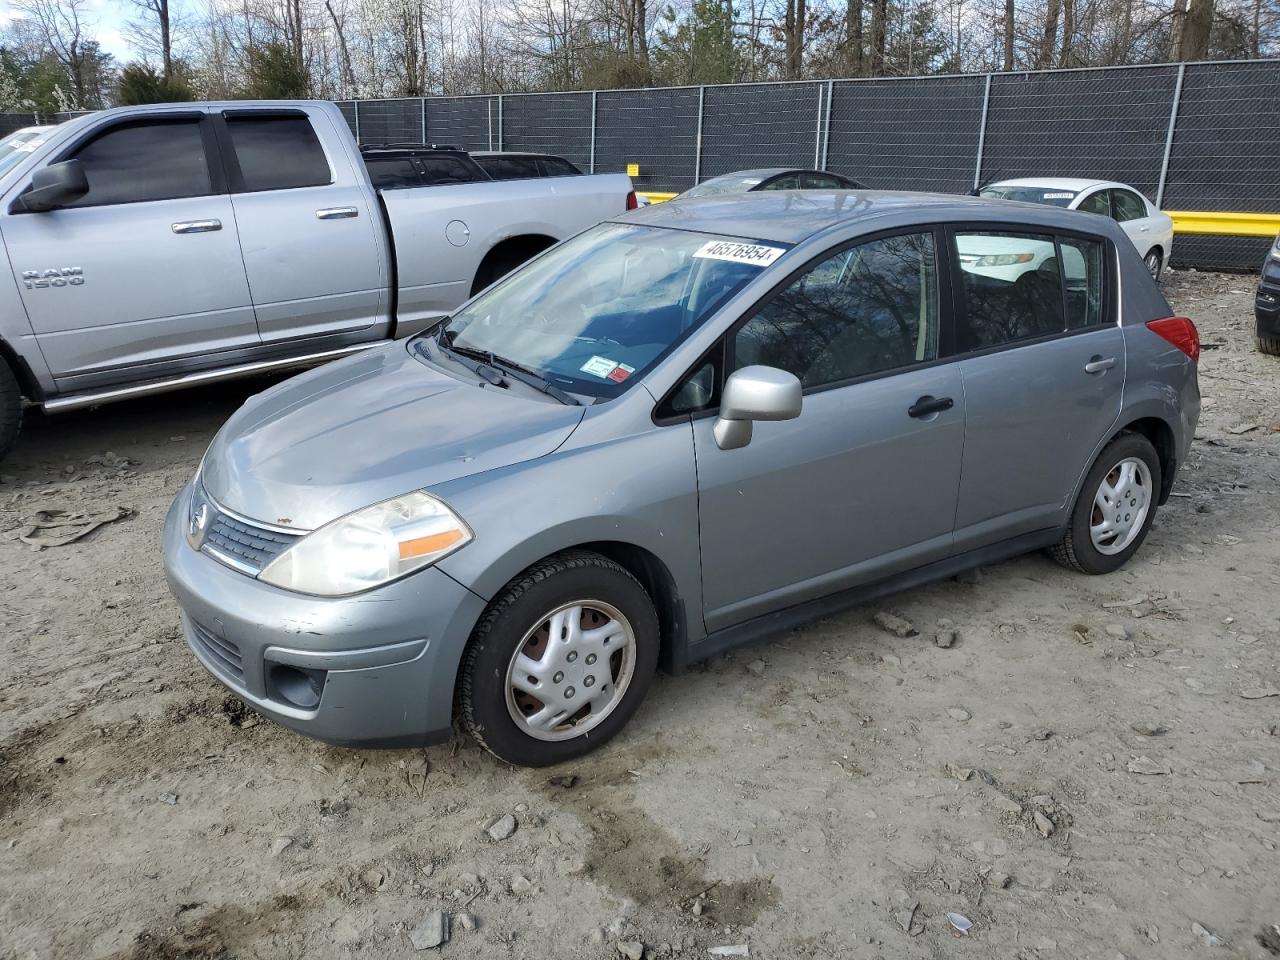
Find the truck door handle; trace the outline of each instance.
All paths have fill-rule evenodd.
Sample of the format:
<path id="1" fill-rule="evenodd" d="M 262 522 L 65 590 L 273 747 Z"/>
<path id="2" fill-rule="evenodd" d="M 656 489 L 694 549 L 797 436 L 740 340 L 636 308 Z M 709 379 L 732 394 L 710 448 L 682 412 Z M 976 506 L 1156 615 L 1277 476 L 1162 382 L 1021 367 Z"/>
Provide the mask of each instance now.
<path id="1" fill-rule="evenodd" d="M 206 219 L 181 222 L 176 222 L 171 225 L 172 232 L 176 234 L 192 234 L 218 231 L 222 229 L 221 221 L 217 219 Z"/>
<path id="2" fill-rule="evenodd" d="M 1104 358 L 1099 355 L 1094 355 L 1084 366 L 1084 371 L 1088 374 L 1096 374 L 1104 372 L 1114 366 L 1117 362 L 1115 357 Z"/>
<path id="3" fill-rule="evenodd" d="M 353 206 L 337 207 L 323 208 L 316 210 L 315 214 L 318 219 L 323 220 L 334 220 L 358 217 L 359 213 L 357 208 Z"/>
<path id="4" fill-rule="evenodd" d="M 909 416 L 913 418 L 922 418 L 950 409 L 954 406 L 953 399 L 948 397 L 936 398 L 930 395 L 926 395 L 919 398 L 908 410 Z"/>

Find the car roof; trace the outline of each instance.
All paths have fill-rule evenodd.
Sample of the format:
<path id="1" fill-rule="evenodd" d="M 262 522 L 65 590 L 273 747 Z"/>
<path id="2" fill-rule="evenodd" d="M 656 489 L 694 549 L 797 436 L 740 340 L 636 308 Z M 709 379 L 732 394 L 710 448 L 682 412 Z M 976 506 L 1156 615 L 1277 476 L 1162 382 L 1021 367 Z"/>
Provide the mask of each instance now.
<path id="1" fill-rule="evenodd" d="M 895 226 L 902 222 L 925 224 L 969 221 L 1037 225 L 1062 229 L 1083 228 L 1107 235 L 1110 220 L 1046 205 L 954 195 L 898 191 L 847 190 L 782 190 L 723 195 L 647 205 L 613 222 L 635 224 L 791 244 L 797 244 L 832 227 L 856 221 L 870 221 L 893 217 Z"/>
<path id="2" fill-rule="evenodd" d="M 1027 178 L 1004 179 L 983 185 L 985 187 L 1008 186 L 1042 188 L 1048 190 L 1057 190 L 1079 192 L 1097 187 L 1124 187 L 1128 189 L 1135 189 L 1125 184 L 1114 181 L 1098 179 L 1063 177 L 1029 177 Z"/>
<path id="3" fill-rule="evenodd" d="M 472 151 L 471 156 L 481 159 L 486 158 L 537 158 L 548 157 L 556 159 L 563 159 L 563 157 L 554 154 L 524 151 Z"/>

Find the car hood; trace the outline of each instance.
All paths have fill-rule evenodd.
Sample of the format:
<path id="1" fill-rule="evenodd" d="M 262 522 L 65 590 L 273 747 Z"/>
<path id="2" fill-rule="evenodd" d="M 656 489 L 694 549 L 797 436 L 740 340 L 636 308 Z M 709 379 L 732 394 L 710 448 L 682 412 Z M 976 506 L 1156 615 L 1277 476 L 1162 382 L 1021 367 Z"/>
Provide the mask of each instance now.
<path id="1" fill-rule="evenodd" d="M 207 452 L 201 473 L 206 492 L 222 506 L 251 520 L 309 530 L 367 505 L 417 489 L 547 455 L 566 441 L 581 420 L 585 409 L 532 398 L 523 393 L 454 378 L 410 356 L 404 342 L 391 345 L 323 366 L 277 385 L 247 401 L 223 427 Z"/>

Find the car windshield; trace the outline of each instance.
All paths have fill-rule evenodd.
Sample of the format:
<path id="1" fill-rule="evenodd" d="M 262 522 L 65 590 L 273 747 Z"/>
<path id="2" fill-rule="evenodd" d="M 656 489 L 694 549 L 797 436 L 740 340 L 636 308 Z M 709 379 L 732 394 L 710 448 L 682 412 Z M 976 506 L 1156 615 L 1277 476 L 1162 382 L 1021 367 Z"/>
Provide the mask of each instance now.
<path id="1" fill-rule="evenodd" d="M 785 252 L 785 245 L 760 243 L 681 230 L 603 223 L 553 248 L 462 308 L 435 333 L 439 346 L 504 367 L 532 372 L 552 386 L 571 393 L 606 399 L 619 395 L 762 270 Z"/>
<path id="2" fill-rule="evenodd" d="M 0 140 L 0 175 L 16 164 L 28 153 L 34 150 L 44 142 L 46 131 L 42 130 L 20 130 Z"/>
<path id="3" fill-rule="evenodd" d="M 1077 195 L 1075 191 L 1043 187 L 1002 185 L 994 185 L 983 188 L 980 192 L 981 198 L 1000 199 L 1050 205 L 1067 208 Z"/>
<path id="4" fill-rule="evenodd" d="M 728 175 L 708 180 L 685 191 L 679 195 L 679 199 L 685 199 L 714 196 L 747 192 L 761 183 L 763 178 L 759 176 Z"/>

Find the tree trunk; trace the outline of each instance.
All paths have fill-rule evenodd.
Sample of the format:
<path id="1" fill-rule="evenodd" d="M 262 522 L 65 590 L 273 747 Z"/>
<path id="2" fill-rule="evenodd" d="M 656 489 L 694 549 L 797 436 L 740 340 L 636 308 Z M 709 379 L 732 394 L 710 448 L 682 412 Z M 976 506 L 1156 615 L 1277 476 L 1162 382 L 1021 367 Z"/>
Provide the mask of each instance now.
<path id="1" fill-rule="evenodd" d="M 1013 70 L 1014 62 L 1014 32 L 1015 0 L 1006 0 L 1003 30 L 1004 49 L 1003 70 L 1008 72 Z"/>
<path id="2" fill-rule="evenodd" d="M 338 41 L 341 59 L 343 80 L 347 88 L 344 92 L 350 96 L 356 96 L 354 72 L 352 68 L 350 54 L 343 27 L 333 8 L 331 0 L 325 0 L 325 5 L 333 23 Z"/>
<path id="3" fill-rule="evenodd" d="M 170 23 L 169 0 L 157 0 L 156 7 L 159 21 L 162 50 L 163 72 L 164 79 L 168 82 L 172 77 L 172 56 Z"/>
<path id="4" fill-rule="evenodd" d="M 633 0 L 635 9 L 634 21 L 637 44 L 638 57 L 641 62 L 647 64 L 649 55 L 647 39 L 647 9 L 646 0 Z"/>
<path id="5" fill-rule="evenodd" d="M 847 0 L 846 9 L 846 47 L 847 67 L 851 76 L 863 76 L 864 70 L 863 41 L 863 0 Z"/>
<path id="6" fill-rule="evenodd" d="M 1048 0 L 1042 37 L 1035 66 L 1039 69 L 1045 69 L 1053 66 L 1053 55 L 1055 49 L 1060 7 L 1060 0 Z"/>
<path id="7" fill-rule="evenodd" d="M 1059 67 L 1069 67 L 1074 56 L 1075 12 L 1075 0 L 1062 0 L 1063 25 L 1062 40 L 1059 61 Z"/>
<path id="8" fill-rule="evenodd" d="M 871 76 L 882 76 L 884 71 L 886 47 L 887 15 L 887 0 L 872 0 L 871 43 Z"/>
<path id="9" fill-rule="evenodd" d="M 1214 16 L 1214 0 L 1186 0 L 1186 6 L 1179 38 L 1176 59 L 1182 61 L 1201 60 L 1208 54 L 1209 38 Z"/>

